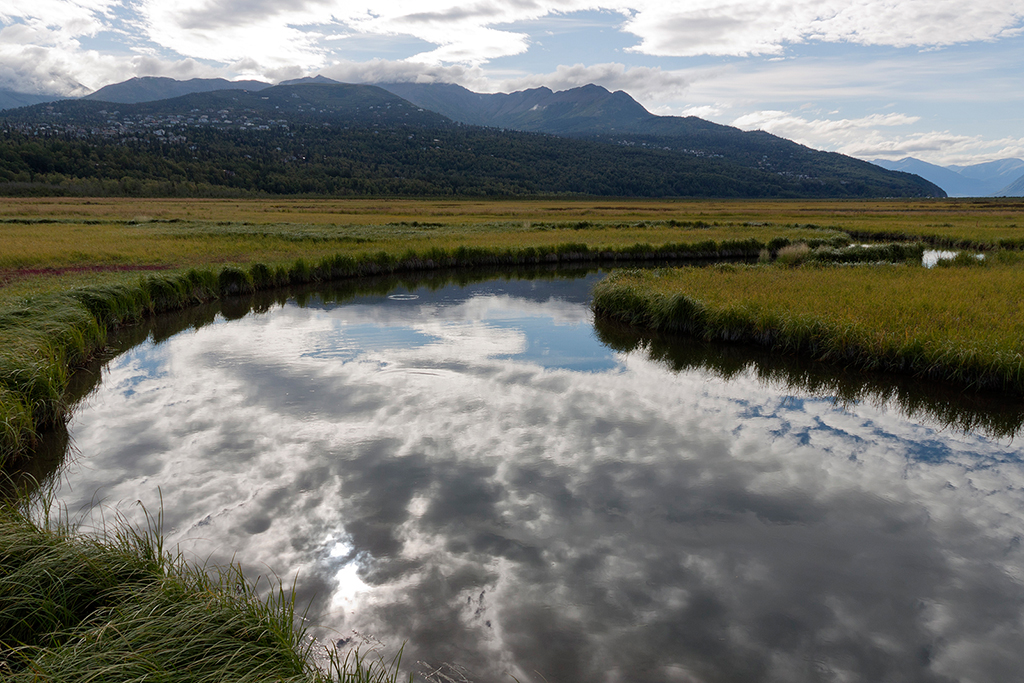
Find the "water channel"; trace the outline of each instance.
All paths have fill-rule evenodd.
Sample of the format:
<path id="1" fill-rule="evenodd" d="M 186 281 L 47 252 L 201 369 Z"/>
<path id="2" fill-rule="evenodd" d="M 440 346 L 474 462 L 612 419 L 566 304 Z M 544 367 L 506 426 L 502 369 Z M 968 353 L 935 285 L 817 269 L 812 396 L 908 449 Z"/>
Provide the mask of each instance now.
<path id="1" fill-rule="evenodd" d="M 87 375 L 52 478 L 58 502 L 89 527 L 120 514 L 135 522 L 162 503 L 167 543 L 204 562 L 241 562 L 250 575 L 276 576 L 294 588 L 325 643 L 403 652 L 410 669 L 480 682 L 671 681 L 995 681 L 1016 679 L 1024 668 L 1024 461 L 1019 438 L 1021 401 L 968 394 L 937 385 L 825 369 L 738 348 L 648 336 L 593 321 L 588 292 L 603 273 L 583 270 L 566 275 L 347 284 L 197 309 L 124 332 L 118 353 Z"/>

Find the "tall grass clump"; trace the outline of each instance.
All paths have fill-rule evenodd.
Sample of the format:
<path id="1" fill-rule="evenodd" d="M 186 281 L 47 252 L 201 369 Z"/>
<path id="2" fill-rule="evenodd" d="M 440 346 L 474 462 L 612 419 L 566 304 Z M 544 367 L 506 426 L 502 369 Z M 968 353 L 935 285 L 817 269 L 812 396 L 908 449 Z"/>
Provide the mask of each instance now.
<path id="1" fill-rule="evenodd" d="M 165 551 L 157 524 L 141 531 L 121 523 L 95 536 L 78 532 L 65 518 L 53 522 L 48 514 L 31 514 L 24 505 L 8 504 L 0 509 L 0 670 L 10 683 L 32 682 L 210 681 L 255 682 L 397 681 L 397 666 L 365 657 L 339 658 L 337 654 L 322 657 L 329 665 L 321 669 L 314 660 L 316 643 L 296 626 L 295 603 L 280 585 L 263 598 L 236 566 L 207 570 Z"/>
<path id="2" fill-rule="evenodd" d="M 254 284 L 253 279 L 249 271 L 233 266 L 229 266 L 222 269 L 218 275 L 218 287 L 220 292 L 225 295 L 251 294 L 254 290 Z"/>
<path id="3" fill-rule="evenodd" d="M 65 390 L 71 368 L 84 362 L 105 338 L 105 329 L 87 310 L 75 301 L 58 296 L 28 298 L 0 312 L 0 437 L 0 466 L 33 443 L 37 428 L 52 425 L 65 418 L 66 411 Z"/>
<path id="4" fill-rule="evenodd" d="M 913 261 L 920 263 L 924 250 L 924 244 L 920 242 L 861 245 L 834 244 L 820 241 L 813 243 L 803 241 L 793 242 L 783 240 L 772 240 L 759 257 L 759 262 L 770 262 L 774 253 L 774 260 L 778 265 L 791 267 L 810 262 L 825 264 L 852 263 L 869 263 L 876 262 L 897 263 Z"/>
<path id="5" fill-rule="evenodd" d="M 776 257 L 776 262 L 781 265 L 792 266 L 796 265 L 806 260 L 811 252 L 811 248 L 805 243 L 797 243 L 785 246 L 778 250 Z"/>

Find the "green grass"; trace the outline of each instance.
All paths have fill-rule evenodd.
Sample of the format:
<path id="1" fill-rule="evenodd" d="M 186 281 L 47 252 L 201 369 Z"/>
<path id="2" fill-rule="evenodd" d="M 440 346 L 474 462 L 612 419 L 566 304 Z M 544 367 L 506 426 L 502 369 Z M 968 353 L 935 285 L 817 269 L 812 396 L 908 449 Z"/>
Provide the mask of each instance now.
<path id="1" fill-rule="evenodd" d="M 688 333 L 706 340 L 739 341 L 852 367 L 902 372 L 968 386 L 992 388 L 1021 394 L 1024 387 L 1024 268 L 995 259 L 991 266 L 933 268 L 903 265 L 814 266 L 791 267 L 768 265 L 621 272 L 613 275 L 595 288 L 593 304 L 596 314 L 647 329 Z"/>
<path id="2" fill-rule="evenodd" d="M 388 663 L 378 658 L 318 650 L 319 645 L 296 627 L 295 604 L 280 585 L 263 597 L 237 566 L 214 569 L 193 565 L 164 549 L 157 523 L 142 531 L 120 524 L 95 536 L 79 533 L 66 520 L 54 522 L 46 509 L 29 513 L 24 503 L 0 506 L 0 677 L 12 683 L 34 681 L 115 683 L 122 681 L 265 682 L 398 681 L 398 659 Z"/>

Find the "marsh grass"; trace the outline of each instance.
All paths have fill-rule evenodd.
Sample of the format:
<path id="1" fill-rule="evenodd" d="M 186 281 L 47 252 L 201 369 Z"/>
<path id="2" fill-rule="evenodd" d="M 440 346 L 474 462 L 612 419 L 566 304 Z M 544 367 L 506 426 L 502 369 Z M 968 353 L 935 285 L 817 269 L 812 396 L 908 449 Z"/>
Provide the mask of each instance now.
<path id="1" fill-rule="evenodd" d="M 807 263 L 833 264 L 856 263 L 892 263 L 907 262 L 920 263 L 924 252 L 924 244 L 920 242 L 904 243 L 890 243 L 863 245 L 836 244 L 821 240 L 809 242 L 792 242 L 778 249 L 774 254 L 768 249 L 761 251 L 758 261 L 762 263 L 773 262 L 780 266 L 792 267 Z"/>
<path id="2" fill-rule="evenodd" d="M 986 387 L 1018 393 L 1024 392 L 1024 269 L 1013 266 L 931 269 L 901 265 L 841 267 L 824 266 L 788 268 L 761 265 L 703 269 L 691 268 L 615 273 L 595 288 L 593 305 L 597 314 L 643 328 L 689 333 L 706 340 L 741 341 L 852 367 L 900 372 L 939 379 L 964 386 Z"/>
<path id="3" fill-rule="evenodd" d="M 781 265 L 787 265 L 789 266 L 796 265 L 806 260 L 811 251 L 810 246 L 805 243 L 802 242 L 788 245 L 778 250 L 776 257 L 776 262 Z"/>
<path id="4" fill-rule="evenodd" d="M 727 224 L 698 227 L 673 220 L 545 222 L 500 221 L 428 224 L 419 221 L 379 224 L 322 224 L 291 222 L 203 221 L 190 220 L 137 223 L 130 221 L 55 221 L 0 223 L 0 237 L 6 247 L 0 257 L 0 270 L 6 270 L 11 278 L 25 271 L 62 270 L 99 267 L 118 268 L 197 266 L 230 263 L 238 265 L 259 261 L 268 263 L 291 262 L 298 258 L 317 259 L 337 253 L 347 253 L 355 257 L 382 250 L 400 253 L 407 250 L 423 251 L 432 247 L 451 250 L 459 247 L 497 249 L 532 248 L 548 249 L 563 243 L 583 243 L 593 250 L 620 249 L 640 242 L 655 245 L 754 240 L 765 242 L 779 236 L 792 240 L 810 240 L 843 236 L 840 232 L 805 226 L 754 226 Z"/>
<path id="5" fill-rule="evenodd" d="M 940 268 L 975 267 L 984 267 L 988 265 L 988 260 L 982 255 L 972 253 L 968 251 L 960 251 L 951 258 L 940 258 L 935 262 L 935 267 Z"/>
<path id="6" fill-rule="evenodd" d="M 31 510 L 21 501 L 0 507 L 0 672 L 4 681 L 104 682 L 163 680 L 257 682 L 398 681 L 398 659 L 387 662 L 379 657 L 316 652 L 319 645 L 296 627 L 296 607 L 289 591 L 278 584 L 264 596 L 236 567 L 207 568 L 191 564 L 164 549 L 157 516 L 145 529 L 132 528 L 121 520 L 95 535 L 80 532 L 63 516 L 54 516 L 49 508 Z M 327 666 L 315 665 L 318 658 Z"/>

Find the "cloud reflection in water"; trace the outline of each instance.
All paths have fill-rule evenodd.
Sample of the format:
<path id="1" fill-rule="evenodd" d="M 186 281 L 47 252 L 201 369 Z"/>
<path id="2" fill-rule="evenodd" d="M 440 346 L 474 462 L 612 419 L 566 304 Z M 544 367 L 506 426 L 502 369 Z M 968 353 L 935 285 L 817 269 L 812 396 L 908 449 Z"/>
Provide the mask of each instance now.
<path id="1" fill-rule="evenodd" d="M 938 430 L 877 406 L 836 407 L 827 399 L 781 393 L 745 374 L 728 382 L 695 370 L 675 373 L 641 353 L 617 353 L 599 343 L 591 329 L 585 281 L 496 283 L 418 293 L 414 302 L 367 296 L 345 305 L 286 306 L 142 345 L 109 363 L 99 389 L 76 414 L 71 431 L 81 455 L 66 469 L 60 498 L 73 512 L 100 498 L 108 506 L 140 499 L 153 508 L 162 492 L 169 541 L 202 558 L 242 561 L 252 574 L 272 572 L 289 583 L 297 573 L 300 600 L 312 600 L 310 619 L 343 637 L 354 629 L 406 650 L 406 660 L 457 664 L 475 680 L 619 681 L 1011 680 L 1022 667 L 1024 471 L 1016 444 Z"/>

